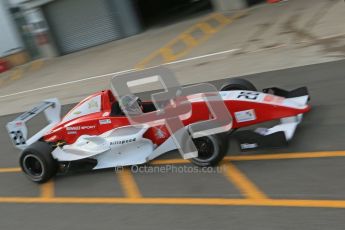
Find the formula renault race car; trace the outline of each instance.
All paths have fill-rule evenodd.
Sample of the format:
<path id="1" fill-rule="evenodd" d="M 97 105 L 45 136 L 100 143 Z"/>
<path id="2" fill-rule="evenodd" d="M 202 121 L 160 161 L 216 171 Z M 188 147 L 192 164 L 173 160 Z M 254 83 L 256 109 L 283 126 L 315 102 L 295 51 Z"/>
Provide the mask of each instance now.
<path id="1" fill-rule="evenodd" d="M 148 162 L 167 152 L 178 148 L 165 125 L 131 124 L 128 118 L 123 112 L 121 106 L 111 90 L 106 90 L 94 94 L 86 98 L 73 108 L 64 118 L 60 119 L 61 105 L 57 99 L 46 100 L 29 111 L 21 115 L 7 125 L 8 132 L 15 146 L 21 150 L 20 163 L 22 170 L 32 181 L 40 183 L 47 181 L 58 172 L 65 172 L 71 168 L 80 165 L 89 166 L 92 170 L 141 164 Z M 270 128 L 258 128 L 251 130 L 239 130 L 236 136 L 242 150 L 268 146 L 275 147 L 286 144 L 293 136 L 297 126 L 302 120 L 302 115 L 312 108 L 308 105 L 309 95 L 305 86 L 291 91 L 287 91 L 279 88 L 268 88 L 260 92 L 247 80 L 234 78 L 220 88 L 219 95 L 232 118 L 232 128 L 224 133 L 199 137 L 193 139 L 198 155 L 190 160 L 200 167 L 217 165 L 227 152 L 228 136 L 236 130 L 268 121 L 277 121 L 278 124 Z M 206 102 L 201 98 L 194 97 L 191 101 L 191 114 L 182 121 L 186 128 L 192 124 L 210 119 L 210 114 Z M 41 112 L 44 112 L 49 124 L 33 136 L 28 138 L 27 122 Z M 149 101 L 143 101 L 140 105 L 144 114 L 157 112 L 154 103 Z"/>

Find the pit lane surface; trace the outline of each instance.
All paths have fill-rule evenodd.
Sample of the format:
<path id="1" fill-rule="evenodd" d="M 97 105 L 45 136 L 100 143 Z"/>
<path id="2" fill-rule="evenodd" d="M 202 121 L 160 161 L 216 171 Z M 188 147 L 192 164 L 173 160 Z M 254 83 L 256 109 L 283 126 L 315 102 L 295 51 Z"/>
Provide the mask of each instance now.
<path id="1" fill-rule="evenodd" d="M 16 229 L 20 228 L 33 229 L 41 228 L 56 229 L 71 227 L 81 229 L 108 228 L 131 229 L 208 229 L 212 228 L 223 229 L 344 229 L 345 223 L 345 156 L 345 135 L 344 131 L 345 99 L 344 89 L 345 85 L 345 61 L 334 62 L 251 75 L 243 77 L 250 80 L 260 89 L 271 86 L 277 86 L 288 89 L 306 85 L 309 89 L 312 99 L 313 110 L 307 115 L 297 131 L 295 137 L 288 148 L 272 150 L 268 149 L 241 153 L 233 140 L 227 159 L 221 172 L 205 173 L 131 173 L 127 171 L 115 172 L 111 170 L 77 173 L 58 177 L 53 181 L 42 186 L 31 183 L 17 169 L 18 151 L 14 150 L 4 128 L 6 123 L 17 115 L 4 116 L 0 118 L 0 143 L 1 147 L 0 164 L 0 211 L 0 229 Z M 171 153 L 155 163 L 156 167 L 171 163 L 175 166 L 189 165 L 181 161 L 178 153 Z M 41 120 L 37 119 L 32 125 L 36 129 Z M 223 84 L 223 80 L 212 82 L 217 86 Z M 64 106 L 65 112 L 72 106 Z"/>

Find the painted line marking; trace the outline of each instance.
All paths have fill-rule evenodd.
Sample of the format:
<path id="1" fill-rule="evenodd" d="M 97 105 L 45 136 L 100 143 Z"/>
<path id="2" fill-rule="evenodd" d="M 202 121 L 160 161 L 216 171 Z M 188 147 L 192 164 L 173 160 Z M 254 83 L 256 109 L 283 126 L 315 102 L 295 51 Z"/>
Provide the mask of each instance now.
<path id="1" fill-rule="evenodd" d="M 51 88 L 67 85 L 77 83 L 95 79 L 97 79 L 120 74 L 135 71 L 135 69 L 130 69 L 126 70 L 117 72 L 100 75 L 95 76 L 77 80 L 67 82 L 51 85 L 46 86 L 33 89 L 10 94 L 0 96 L 0 98 L 4 98 L 17 95 L 23 94 L 31 92 L 38 91 Z"/>
<path id="2" fill-rule="evenodd" d="M 127 193 L 132 193 L 126 198 L 92 198 L 70 197 L 54 197 L 53 183 L 49 184 L 43 189 L 43 186 L 41 189 L 41 197 L 0 197 L 0 203 L 67 203 L 90 204 L 143 204 L 172 205 L 211 205 L 234 206 L 250 206 L 295 207 L 326 208 L 345 208 L 345 200 L 316 200 L 270 199 L 262 196 L 263 194 L 259 195 L 257 188 L 253 188 L 251 184 L 248 185 L 246 181 L 241 178 L 237 185 L 241 186 L 243 191 L 247 194 L 250 199 L 237 199 L 215 198 L 141 198 L 135 190 L 137 186 L 131 173 L 127 174 L 122 174 L 121 177 L 124 184 L 123 188 L 127 187 Z M 331 152 L 317 152 L 295 153 L 273 154 L 266 154 L 251 156 L 230 156 L 226 158 L 240 161 L 245 160 L 263 160 L 286 159 L 300 159 L 313 158 L 336 157 L 340 157 L 345 156 L 345 151 L 335 151 Z M 20 168 L 7 168 L 0 170 L 4 172 L 16 172 L 20 171 Z M 226 171 L 233 177 L 238 177 L 232 169 Z M 165 163 L 170 160 L 160 160 L 159 164 Z M 183 162 L 179 161 L 175 163 L 187 163 L 184 159 Z"/>
<path id="3" fill-rule="evenodd" d="M 23 70 L 20 68 L 16 68 L 12 74 L 11 75 L 9 79 L 10 81 L 14 81 L 19 79 L 22 78 L 23 74 Z"/>
<path id="4" fill-rule="evenodd" d="M 27 93 L 38 91 L 51 88 L 67 85 L 81 82 L 95 79 L 107 77 L 113 75 L 117 75 L 123 73 L 134 72 L 138 70 L 138 68 L 134 69 L 129 69 L 117 72 L 100 75 L 86 78 L 78 80 L 61 83 L 52 85 L 45 86 L 28 90 L 18 92 L 5 95 L 0 95 L 0 99 L 3 98 L 14 96 Z M 164 65 L 171 65 L 185 62 L 192 61 L 209 57 L 214 56 L 235 52 L 242 50 L 241 48 L 234 48 L 236 49 L 232 49 L 218 52 L 202 55 L 190 58 L 183 59 L 162 64 L 150 67 L 143 69 L 148 69 Z M 323 37 L 320 39 L 326 39 L 341 36 L 345 34 L 335 34 L 337 35 L 332 35 Z M 264 51 L 268 49 L 273 49 L 271 48 L 265 48 L 257 50 L 248 52 L 253 53 L 261 51 Z M 246 14 L 246 12 L 242 14 L 235 17 L 236 19 L 241 17 Z M 4 83 L 5 79 L 0 79 L 0 86 Z M 282 44 L 282 45 L 278 47 L 273 47 L 275 48 L 279 48 L 287 46 L 285 45 L 287 44 Z M 152 53 L 151 56 L 157 55 L 155 54 L 160 52 L 157 49 L 156 53 Z"/>
<path id="5" fill-rule="evenodd" d="M 341 157 L 345 157 L 345 151 L 331 151 L 329 152 L 310 152 L 290 153 L 268 154 L 249 155 L 227 156 L 224 159 L 224 161 L 250 161 L 267 160 L 271 160 L 294 159 L 303 159 L 324 158 Z M 153 165 L 176 164 L 182 164 L 191 163 L 190 161 L 182 159 L 162 159 L 160 160 L 155 160 L 149 163 Z M 21 172 L 21 170 L 18 166 L 13 168 L 0 168 L 0 173 L 4 173 Z"/>
<path id="6" fill-rule="evenodd" d="M 127 69 L 129 70 L 124 70 L 122 71 L 105 74 L 86 78 L 78 80 L 71 81 L 57 84 L 45 86 L 33 89 L 18 92 L 10 94 L 0 96 L 0 99 L 3 98 L 29 93 L 57 87 L 73 84 L 91 80 L 108 77 L 114 75 L 119 75 L 125 73 L 134 72 L 138 70 L 136 69 Z M 147 69 L 154 68 L 154 67 L 170 65 L 187 62 L 201 59 L 216 56 L 230 53 L 235 52 L 240 50 L 238 49 L 229 49 L 231 50 L 227 50 L 198 56 L 190 58 L 183 59 L 176 61 L 166 63 L 147 68 L 144 69 Z"/>
<path id="7" fill-rule="evenodd" d="M 9 76 L 6 78 L 0 79 L 0 86 L 1 86 L 12 81 L 15 81 L 20 79 L 23 78 L 25 72 L 29 71 L 31 72 L 36 71 L 42 68 L 44 64 L 44 59 L 39 59 L 37 60 L 30 62 L 32 63 L 27 63 L 20 66 L 18 66 L 11 70 Z"/>
<path id="8" fill-rule="evenodd" d="M 164 65 L 169 65 L 181 63 L 186 62 L 202 59 L 204 58 L 216 56 L 224 54 L 232 53 L 241 50 L 239 49 L 231 49 L 223 51 L 208 54 L 204 55 L 202 55 L 194 57 L 183 59 L 171 62 L 163 64 Z M 156 65 L 155 67 L 157 67 Z"/>
<path id="9" fill-rule="evenodd" d="M 42 68 L 44 64 L 45 60 L 44 62 L 44 59 L 36 59 L 38 60 L 34 60 L 31 64 L 29 68 L 29 71 L 36 71 Z"/>
<path id="10" fill-rule="evenodd" d="M 15 173 L 23 171 L 20 169 L 22 168 L 16 167 L 12 167 L 14 168 L 0 168 L 0 173 Z"/>
<path id="11" fill-rule="evenodd" d="M 305 200 L 283 199 L 263 199 L 259 200 L 249 199 L 237 199 L 215 198 L 102 198 L 92 197 L 88 198 L 74 197 L 62 197 L 46 198 L 24 197 L 0 197 L 0 203 L 36 203 L 57 204 L 61 203 L 66 204 L 127 204 L 172 205 L 193 205 L 232 206 L 256 206 L 279 207 L 298 207 L 321 208 L 336 208 L 345 209 L 345 200 Z"/>
<path id="12" fill-rule="evenodd" d="M 247 198 L 252 199 L 267 199 L 267 196 L 253 183 L 247 177 L 247 176 L 242 173 L 236 166 L 231 163 L 224 163 L 222 166 L 224 170 L 223 171 L 224 176 L 241 191 L 242 195 L 243 195 Z"/>
<path id="13" fill-rule="evenodd" d="M 214 16 L 214 19 L 218 21 L 219 23 L 223 24 L 227 24 L 231 23 L 231 20 L 233 20 L 227 17 L 222 14 L 218 13 L 217 12 Z"/>
<path id="14" fill-rule="evenodd" d="M 186 44 L 190 47 L 194 47 L 198 45 L 198 43 L 197 39 L 195 39 L 192 35 L 188 34 L 182 34 L 179 38 Z"/>
<path id="15" fill-rule="evenodd" d="M 124 169 L 118 172 L 117 173 L 118 178 L 122 188 L 123 192 L 127 198 L 138 198 L 142 197 L 139 189 L 137 185 L 134 177 L 130 170 L 128 168 L 124 168 Z"/>
<path id="16" fill-rule="evenodd" d="M 169 47 L 164 47 L 160 49 L 160 53 L 165 61 L 166 62 L 168 62 L 173 61 L 177 59 L 176 55 L 173 54 L 173 50 Z"/>
<path id="17" fill-rule="evenodd" d="M 228 156 L 224 157 L 224 161 L 247 161 L 266 160 L 270 160 L 291 159 L 300 159 L 319 158 L 340 157 L 345 157 L 345 151 L 332 151 L 330 152 L 309 152 L 291 153 L 269 154 L 248 155 Z M 190 163 L 190 161 L 182 159 L 162 159 L 160 160 L 154 160 L 154 161 L 150 163 L 154 165 L 171 164 L 181 164 Z"/>
<path id="18" fill-rule="evenodd" d="M 179 35 L 168 42 L 162 47 L 155 51 L 151 53 L 136 65 L 136 69 L 144 69 L 147 65 L 161 55 L 163 57 L 164 63 L 175 61 L 184 56 L 193 48 L 208 40 L 211 36 L 219 31 L 224 27 L 243 15 L 248 12 L 240 12 L 229 18 L 219 13 L 214 13 L 208 16 L 197 23 L 191 26 Z M 186 43 L 186 47 L 182 50 L 174 54 L 173 46 L 180 42 Z M 195 38 L 192 34 L 197 31 L 201 31 L 202 35 L 199 39 Z M 218 25 L 214 26 L 210 24 L 210 20 L 214 20 Z"/>
<path id="19" fill-rule="evenodd" d="M 197 26 L 199 28 L 207 35 L 208 34 L 213 34 L 217 32 L 218 30 L 214 28 L 207 23 L 205 22 L 200 22 L 202 23 L 198 23 Z"/>
<path id="20" fill-rule="evenodd" d="M 302 159 L 319 158 L 340 157 L 345 157 L 345 151 L 327 151 L 323 152 L 309 152 L 289 153 L 269 154 L 248 155 L 230 156 L 225 157 L 225 160 L 236 161 L 247 161 L 266 160 L 270 160 L 291 159 Z"/>
<path id="21" fill-rule="evenodd" d="M 43 198 L 53 198 L 55 195 L 55 184 L 53 180 L 49 180 L 49 181 L 45 183 L 40 185 L 41 195 L 39 195 Z"/>

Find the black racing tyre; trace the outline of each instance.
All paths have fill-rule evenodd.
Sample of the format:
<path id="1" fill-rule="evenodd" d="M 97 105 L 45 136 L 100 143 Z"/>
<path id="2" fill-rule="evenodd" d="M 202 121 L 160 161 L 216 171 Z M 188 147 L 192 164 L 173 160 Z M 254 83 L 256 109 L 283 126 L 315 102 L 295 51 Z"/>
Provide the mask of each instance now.
<path id="1" fill-rule="evenodd" d="M 221 86 L 220 91 L 224 91 L 239 90 L 257 91 L 256 87 L 249 81 L 241 78 L 233 78 L 231 79 Z"/>
<path id="2" fill-rule="evenodd" d="M 223 134 L 218 134 L 216 135 L 206 136 L 194 139 L 193 140 L 194 143 L 198 151 L 198 157 L 194 158 L 191 159 L 191 162 L 196 165 L 202 167 L 214 166 L 218 164 L 223 159 L 227 152 L 228 148 L 228 144 L 227 135 Z"/>
<path id="3" fill-rule="evenodd" d="M 23 172 L 26 174 L 29 179 L 35 182 L 39 183 L 43 183 L 47 181 L 53 177 L 56 173 L 58 168 L 58 164 L 56 160 L 52 157 L 51 153 L 53 149 L 50 145 L 44 142 L 38 141 L 31 145 L 26 148 L 22 153 L 20 157 L 19 162 Z"/>

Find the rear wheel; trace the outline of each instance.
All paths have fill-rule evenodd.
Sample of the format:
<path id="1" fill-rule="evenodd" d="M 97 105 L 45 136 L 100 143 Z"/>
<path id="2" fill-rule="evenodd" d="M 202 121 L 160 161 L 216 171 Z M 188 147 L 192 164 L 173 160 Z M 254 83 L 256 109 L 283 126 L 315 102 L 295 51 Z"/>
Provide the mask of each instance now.
<path id="1" fill-rule="evenodd" d="M 217 165 L 224 157 L 226 154 L 228 145 L 228 141 L 226 139 L 226 135 L 222 134 L 217 134 L 219 135 L 214 135 L 201 137 L 199 138 L 193 139 L 193 141 L 198 151 L 198 157 L 194 158 L 191 159 L 191 162 L 198 166 L 204 167 Z"/>
<path id="2" fill-rule="evenodd" d="M 235 78 L 231 79 L 221 86 L 220 91 L 224 91 L 239 90 L 257 91 L 256 87 L 249 81 L 241 78 Z"/>
<path id="3" fill-rule="evenodd" d="M 53 149 L 50 145 L 44 142 L 36 142 L 25 149 L 22 153 L 19 160 L 20 161 L 20 165 L 23 171 L 27 176 L 31 180 L 38 183 L 43 183 L 47 181 L 53 177 L 56 173 L 58 168 L 58 164 L 56 160 L 52 157 L 51 153 Z"/>

